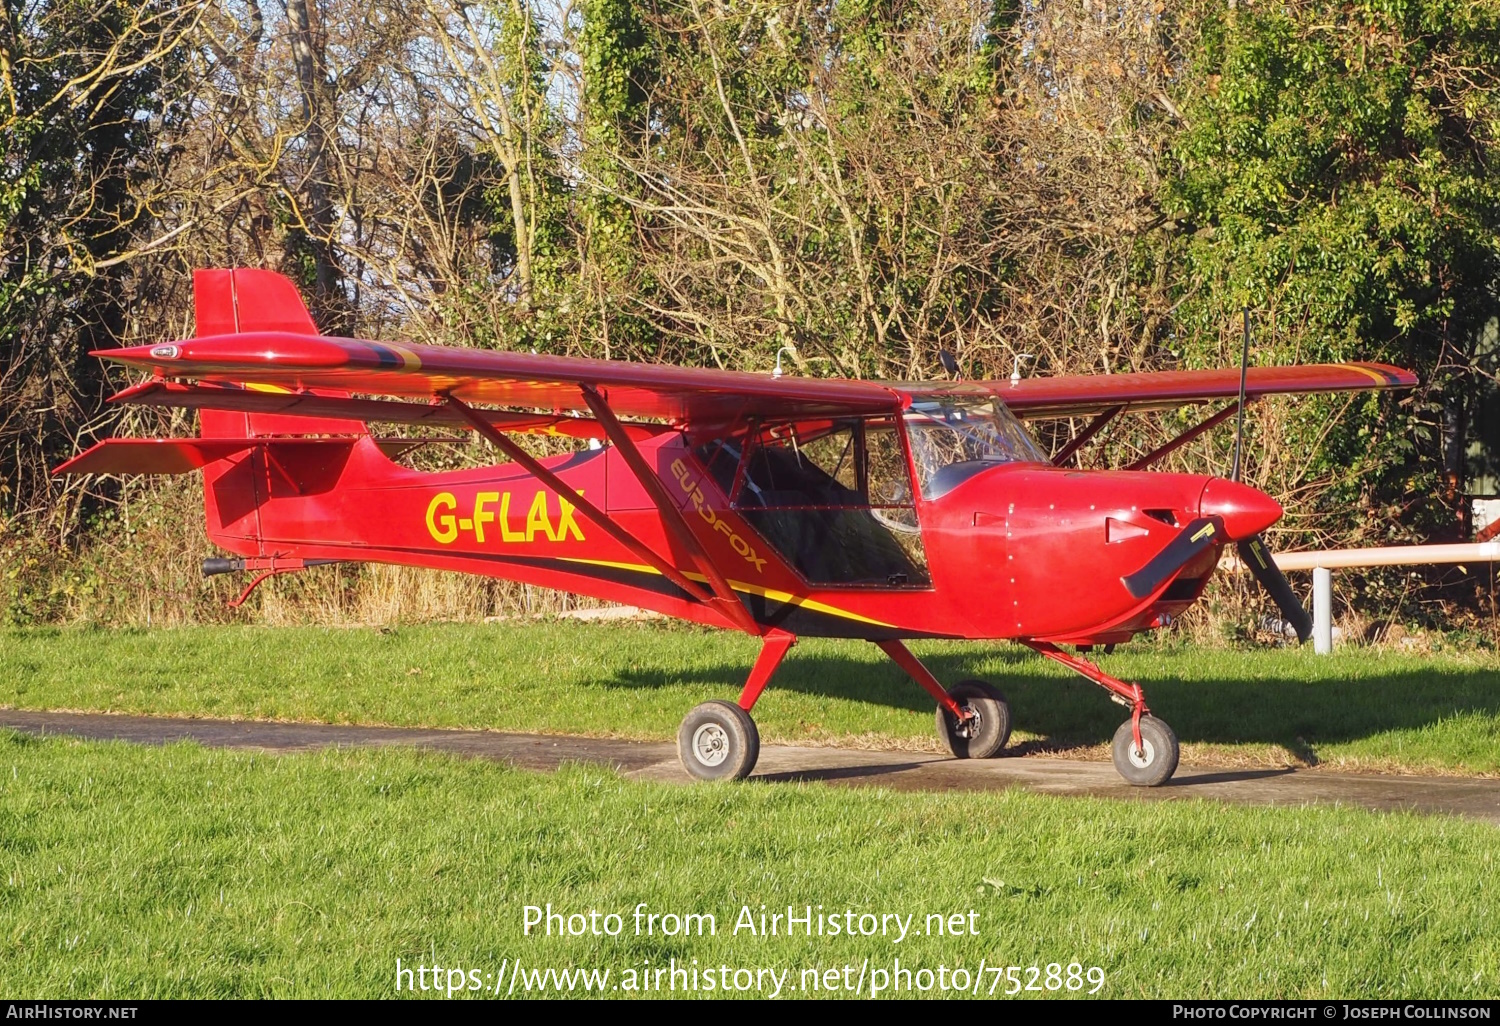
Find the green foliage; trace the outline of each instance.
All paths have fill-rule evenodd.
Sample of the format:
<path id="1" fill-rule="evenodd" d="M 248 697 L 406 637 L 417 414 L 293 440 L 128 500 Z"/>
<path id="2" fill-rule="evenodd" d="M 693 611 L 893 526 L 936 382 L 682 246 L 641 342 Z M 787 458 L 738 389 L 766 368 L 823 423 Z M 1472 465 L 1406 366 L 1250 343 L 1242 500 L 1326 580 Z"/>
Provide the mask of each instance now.
<path id="1" fill-rule="evenodd" d="M 935 353 L 928 323 L 950 332 L 952 312 L 985 307 L 975 282 L 989 277 L 981 235 L 995 225 L 991 111 L 1001 58 L 996 35 L 942 5 L 860 3 L 809 9 L 783 5 L 697 9 L 687 4 L 665 4 L 627 15 L 606 3 L 585 12 L 585 171 L 579 202 L 606 239 L 628 230 L 629 256 L 602 248 L 617 305 L 656 337 L 632 330 L 627 352 L 647 358 L 746 367 L 766 367 L 784 344 L 794 346 L 797 363 L 820 373 L 901 375 Z"/>
<path id="2" fill-rule="evenodd" d="M 0 398 L 8 414 L 0 428 L 0 477 L 5 481 L 4 509 L 36 508 L 49 494 L 45 474 L 49 461 L 71 450 L 71 431 L 99 414 L 102 373 L 85 352 L 113 343 L 123 330 L 130 290 L 121 269 L 98 272 L 95 263 L 126 248 L 140 230 L 143 214 L 132 192 L 136 181 L 154 170 L 158 134 L 182 115 L 165 88 L 182 56 L 171 39 L 172 4 L 70 0 L 61 3 L 6 5 L 0 68 Z"/>
<path id="3" fill-rule="evenodd" d="M 1180 105 L 1185 125 L 1175 138 L 1164 201 L 1184 235 L 1175 245 L 1183 270 L 1178 327 L 1183 354 L 1191 363 L 1221 364 L 1233 353 L 1220 328 L 1242 304 L 1256 312 L 1260 363 L 1378 358 L 1417 369 L 1427 387 L 1411 405 L 1373 399 L 1356 404 L 1327 429 L 1341 402 L 1308 402 L 1291 420 L 1288 443 L 1307 453 L 1305 477 L 1286 486 L 1339 477 L 1323 497 L 1322 512 L 1346 517 L 1345 529 L 1391 502 L 1403 506 L 1403 520 L 1424 533 L 1440 528 L 1453 514 L 1439 505 L 1436 477 L 1444 462 L 1443 413 L 1478 395 L 1471 357 L 1486 323 L 1500 311 L 1500 182 L 1493 173 L 1500 116 L 1500 4 L 1423 0 L 1411 3 L 1244 5 L 1222 18 L 1196 6 L 1179 15 L 1198 32 L 1182 67 Z"/>
<path id="4" fill-rule="evenodd" d="M 315 63 L 327 70 L 317 120 L 302 116 L 297 75 L 277 83 L 286 29 L 231 6 L 75 2 L 9 7 L 14 41 L 0 59 L 0 399 L 0 505 L 63 538 L 122 489 L 106 480 L 65 505 L 44 470 L 107 422 L 103 371 L 83 353 L 126 337 L 143 341 L 181 322 L 189 269 L 243 260 L 277 267 L 324 293 L 327 279 L 362 307 L 324 325 L 436 341 L 764 371 L 787 346 L 798 373 L 919 379 L 936 373 L 939 348 L 954 350 L 970 377 L 1007 377 L 1018 354 L 1035 354 L 1029 373 L 1091 373 L 1232 364 L 1238 356 L 1237 310 L 1253 309 L 1259 364 L 1377 358 L 1417 369 L 1425 384 L 1415 395 L 1262 402 L 1251 415 L 1249 475 L 1287 505 L 1284 545 L 1426 540 L 1459 534 L 1463 492 L 1495 459 L 1465 444 L 1494 426 L 1480 383 L 1493 369 L 1500 257 L 1500 180 L 1491 173 L 1499 124 L 1500 0 L 1217 5 L 1201 0 L 979 4 L 947 0 L 862 0 L 821 6 L 589 0 L 561 27 L 527 0 L 408 6 L 375 1 L 368 17 L 325 4 Z M 1122 463 L 1197 415 L 1187 411 L 1114 423 L 1089 460 Z M 1228 431 L 1175 455 L 1180 469 L 1227 469 Z M 1405 582 L 1372 574 L 1359 595 L 1363 606 L 1418 601 Z M 28 595 L 67 595 L 67 573 L 45 558 L 28 572 Z M 76 603 L 26 599 L 27 617 L 76 615 Z M 332 146 L 318 175 L 308 169 L 313 121 Z M 302 229 L 316 182 L 327 225 Z M 1060 444 L 1078 424 L 1036 425 L 1045 442 Z"/>
<path id="5" fill-rule="evenodd" d="M 505 179 L 492 185 L 484 194 L 494 217 L 490 235 L 492 249 L 515 262 L 516 272 L 522 272 L 523 249 L 529 280 L 516 280 L 520 316 L 508 341 L 513 345 L 546 346 L 552 341 L 546 326 L 527 323 L 526 316 L 555 302 L 565 285 L 563 278 L 570 251 L 567 198 L 558 156 L 560 125 L 547 96 L 548 67 L 542 32 L 531 6 L 518 0 L 495 0 L 488 8 L 497 32 L 494 43 L 499 91 L 507 101 L 500 125 L 505 142 Z M 518 222 L 517 209 L 525 212 Z"/>

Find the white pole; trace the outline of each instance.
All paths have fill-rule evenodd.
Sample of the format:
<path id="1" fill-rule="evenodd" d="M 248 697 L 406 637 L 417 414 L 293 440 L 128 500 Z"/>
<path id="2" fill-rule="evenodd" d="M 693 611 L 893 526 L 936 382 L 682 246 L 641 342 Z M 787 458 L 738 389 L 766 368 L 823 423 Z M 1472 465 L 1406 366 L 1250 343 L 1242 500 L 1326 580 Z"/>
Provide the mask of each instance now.
<path id="1" fill-rule="evenodd" d="M 1324 567 L 1314 567 L 1313 572 L 1313 632 L 1315 653 L 1319 655 L 1331 654 L 1332 649 L 1332 620 L 1331 569 Z"/>

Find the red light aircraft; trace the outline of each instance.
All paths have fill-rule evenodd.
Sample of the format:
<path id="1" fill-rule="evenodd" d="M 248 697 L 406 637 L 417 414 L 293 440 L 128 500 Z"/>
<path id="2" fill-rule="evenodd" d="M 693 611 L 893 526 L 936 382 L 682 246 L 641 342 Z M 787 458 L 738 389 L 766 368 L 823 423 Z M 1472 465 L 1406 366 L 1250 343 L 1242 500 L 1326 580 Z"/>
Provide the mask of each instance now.
<path id="1" fill-rule="evenodd" d="M 320 336 L 292 282 L 267 270 L 219 269 L 195 274 L 196 338 L 93 354 L 151 373 L 112 401 L 200 410 L 200 438 L 105 440 L 56 470 L 60 473 L 179 473 L 203 470 L 209 537 L 236 558 L 207 560 L 203 572 L 258 571 L 246 593 L 267 576 L 340 560 L 386 562 L 490 575 L 625 603 L 760 637 L 764 643 L 737 703 L 710 700 L 687 713 L 677 736 L 682 765 L 698 779 L 744 778 L 756 764 L 760 742 L 750 712 L 798 634 L 874 642 L 937 701 L 937 733 L 956 758 L 998 755 L 1012 728 L 1007 700 L 991 684 L 968 680 L 945 689 L 905 646 L 907 638 L 1012 639 L 1080 673 L 1132 711 L 1113 739 L 1114 765 L 1131 784 L 1162 785 L 1176 771 L 1178 740 L 1148 709 L 1142 690 L 1060 646 L 1111 645 L 1165 623 L 1197 599 L 1231 541 L 1304 639 L 1310 621 L 1259 537 L 1283 512 L 1270 496 L 1228 479 L 1145 470 L 1237 411 L 1241 369 L 915 384 L 813 379 Z M 1228 405 L 1122 471 L 1068 469 L 1073 453 L 1119 414 L 1217 401 Z M 477 430 L 511 460 L 485 468 L 436 473 L 416 471 L 393 460 L 414 441 L 371 434 L 368 422 Z M 1409 387 L 1415 376 L 1387 365 L 1348 364 L 1248 369 L 1244 396 Z M 1091 417 L 1067 447 L 1050 459 L 1020 423 L 1025 418 Z M 510 437 L 527 431 L 587 440 L 592 448 L 537 460 Z"/>

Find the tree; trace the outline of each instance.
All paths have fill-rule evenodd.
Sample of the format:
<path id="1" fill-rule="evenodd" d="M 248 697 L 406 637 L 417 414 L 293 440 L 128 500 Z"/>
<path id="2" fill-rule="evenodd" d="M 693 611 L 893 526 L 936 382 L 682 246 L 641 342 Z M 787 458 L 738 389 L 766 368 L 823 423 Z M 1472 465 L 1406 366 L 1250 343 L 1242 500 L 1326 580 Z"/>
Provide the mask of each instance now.
<path id="1" fill-rule="evenodd" d="M 1284 410 L 1279 440 L 1293 456 L 1278 468 L 1282 492 L 1321 486 L 1322 526 L 1351 532 L 1391 521 L 1388 508 L 1420 533 L 1460 532 L 1465 426 L 1478 395 L 1477 346 L 1496 309 L 1500 276 L 1500 180 L 1493 174 L 1500 117 L 1500 4 L 1422 0 L 1396 5 L 1371 0 L 1334 6 L 1307 0 L 1290 4 L 1239 6 L 1222 18 L 1190 5 L 1181 20 L 1193 27 L 1178 94 L 1184 124 L 1172 148 L 1165 202 L 1180 230 L 1173 247 L 1183 269 L 1178 322 L 1186 359 L 1219 363 L 1233 350 L 1223 336 L 1241 304 L 1258 311 L 1261 360 L 1385 359 L 1418 369 L 1426 387 L 1413 403 L 1371 398 L 1331 424 L 1339 404 L 1324 399 Z"/>
<path id="2" fill-rule="evenodd" d="M 183 41 L 199 21 L 196 5 L 108 0 L 67 0 L 44 4 L 5 3 L 0 33 L 0 284 L 0 476 L 7 512 L 47 509 L 49 463 L 72 449 L 75 434 L 102 408 L 102 374 L 88 350 L 111 346 L 125 333 L 133 294 L 131 272 L 115 257 L 143 235 L 150 222 L 148 195 L 173 154 L 159 149 L 159 141 L 184 114 L 166 87 L 183 67 Z"/>
<path id="3" fill-rule="evenodd" d="M 1158 357 L 1154 335 L 1168 308 L 1165 279 L 1134 279 L 1137 240 L 1162 221 L 1155 203 L 1166 118 L 1140 115 L 1162 89 L 1163 43 L 1154 4 L 1051 3 L 1043 7 L 956 0 L 724 8 L 685 1 L 632 7 L 645 35 L 649 74 L 629 79 L 643 90 L 616 131 L 591 128 L 583 166 L 609 169 L 583 175 L 582 189 L 602 191 L 633 211 L 631 277 L 617 286 L 618 306 L 652 327 L 655 337 L 633 350 L 646 357 L 764 368 L 787 345 L 807 372 L 918 377 L 936 373 L 939 348 L 958 350 L 971 375 L 1008 375 L 1017 353 L 1041 356 L 1035 370 L 1054 373 L 1146 366 Z"/>

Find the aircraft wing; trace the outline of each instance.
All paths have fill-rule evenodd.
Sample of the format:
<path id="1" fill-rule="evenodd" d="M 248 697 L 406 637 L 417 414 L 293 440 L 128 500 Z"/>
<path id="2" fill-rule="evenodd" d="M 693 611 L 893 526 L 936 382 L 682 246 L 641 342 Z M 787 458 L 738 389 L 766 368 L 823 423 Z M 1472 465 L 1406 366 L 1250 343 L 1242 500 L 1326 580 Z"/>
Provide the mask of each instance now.
<path id="1" fill-rule="evenodd" d="M 1035 378 L 966 383 L 897 383 L 809 378 L 498 351 L 356 340 L 278 331 L 261 331 L 191 339 L 175 343 L 98 351 L 93 355 L 154 372 L 157 382 L 121 394 L 121 401 L 230 408 L 223 389 L 162 387 L 160 379 L 233 382 L 249 387 L 233 399 L 238 409 L 279 409 L 323 416 L 438 423 L 452 420 L 451 412 L 421 404 L 316 397 L 313 388 L 422 400 L 451 395 L 465 402 L 588 415 L 580 385 L 598 389 L 617 416 L 703 425 L 731 423 L 749 417 L 771 420 L 875 415 L 900 411 L 912 393 L 974 395 L 994 390 L 1020 418 L 1032 419 L 1095 415 L 1117 407 L 1136 412 L 1237 397 L 1238 368 Z M 1246 396 L 1411 387 L 1418 380 L 1410 372 L 1373 362 L 1249 368 Z"/>
<path id="2" fill-rule="evenodd" d="M 1166 409 L 1218 399 L 1236 399 L 1241 375 L 1237 368 L 1217 369 L 1026 378 L 1014 383 L 1004 380 L 984 383 L 999 393 L 1017 417 L 1032 419 L 1096 415 L 1119 406 L 1126 412 Z M 1342 363 L 1276 367 L 1250 367 L 1247 374 L 1246 395 L 1251 398 L 1277 394 L 1320 393 L 1410 387 L 1418 383 L 1413 373 L 1378 363 Z"/>
<path id="3" fill-rule="evenodd" d="M 298 392 L 323 389 L 426 400 L 450 394 L 464 402 L 564 412 L 590 412 L 579 387 L 587 384 L 601 393 L 617 416 L 695 423 L 727 423 L 748 416 L 770 419 L 795 419 L 894 413 L 904 406 L 900 390 L 873 382 L 774 376 L 763 374 L 451 347 L 400 344 L 268 331 L 190 339 L 175 343 L 97 351 L 95 356 L 151 371 L 157 378 L 226 381 Z"/>

